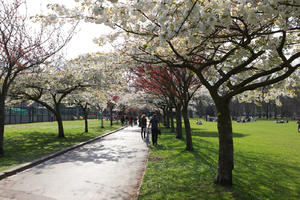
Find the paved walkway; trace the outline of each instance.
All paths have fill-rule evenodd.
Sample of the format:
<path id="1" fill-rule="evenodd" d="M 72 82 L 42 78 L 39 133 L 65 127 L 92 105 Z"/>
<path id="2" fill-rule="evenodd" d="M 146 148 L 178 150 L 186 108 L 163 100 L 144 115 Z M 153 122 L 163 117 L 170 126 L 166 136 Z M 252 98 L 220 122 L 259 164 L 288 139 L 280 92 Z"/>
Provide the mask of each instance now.
<path id="1" fill-rule="evenodd" d="M 135 199 L 144 172 L 148 154 L 148 147 L 142 140 L 140 134 L 140 128 L 136 126 L 134 127 L 128 127 L 122 130 L 107 136 L 100 140 L 86 145 L 45 162 L 25 171 L 0 181 L 0 199 L 3 200 L 55 200 L 122 200 Z"/>

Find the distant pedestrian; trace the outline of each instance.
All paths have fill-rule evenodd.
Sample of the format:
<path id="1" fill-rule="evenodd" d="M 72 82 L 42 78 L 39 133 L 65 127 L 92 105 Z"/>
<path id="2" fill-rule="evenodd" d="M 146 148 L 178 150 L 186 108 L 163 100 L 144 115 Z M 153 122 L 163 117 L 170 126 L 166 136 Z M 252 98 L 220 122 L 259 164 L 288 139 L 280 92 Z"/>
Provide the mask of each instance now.
<path id="1" fill-rule="evenodd" d="M 129 116 L 129 125 L 132 126 L 133 126 L 133 117 L 131 116 Z"/>
<path id="2" fill-rule="evenodd" d="M 137 118 L 136 114 L 133 118 L 133 125 L 136 125 L 137 123 Z"/>
<path id="3" fill-rule="evenodd" d="M 149 129 L 151 125 L 152 141 L 153 145 L 157 145 L 157 140 L 159 128 L 160 126 L 159 119 L 158 119 L 156 114 L 154 114 L 148 126 Z"/>
<path id="4" fill-rule="evenodd" d="M 297 122 L 298 126 L 298 133 L 300 133 L 300 117 Z"/>
<path id="5" fill-rule="evenodd" d="M 138 127 L 141 127 L 141 120 L 143 115 L 139 115 L 138 120 Z"/>
<path id="6" fill-rule="evenodd" d="M 142 115 L 140 121 L 139 125 L 141 128 L 141 135 L 142 139 L 145 139 L 146 135 L 147 121 L 146 116 L 144 115 Z"/>
<path id="7" fill-rule="evenodd" d="M 123 114 L 121 117 L 121 123 L 123 127 L 125 124 L 124 125 L 125 121 L 125 116 Z"/>

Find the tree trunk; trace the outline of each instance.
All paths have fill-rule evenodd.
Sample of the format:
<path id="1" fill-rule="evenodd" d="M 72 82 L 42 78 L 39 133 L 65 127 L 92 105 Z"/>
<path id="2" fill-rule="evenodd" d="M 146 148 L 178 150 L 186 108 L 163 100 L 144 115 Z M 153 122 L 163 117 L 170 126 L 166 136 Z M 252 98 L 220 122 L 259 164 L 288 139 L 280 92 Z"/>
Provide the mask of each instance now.
<path id="1" fill-rule="evenodd" d="M 165 126 L 166 126 L 166 112 L 165 108 L 161 108 L 163 113 L 162 119 L 161 123 Z"/>
<path id="2" fill-rule="evenodd" d="M 113 117 L 112 110 L 112 106 L 109 106 L 110 112 L 110 125 L 113 126 Z"/>
<path id="3" fill-rule="evenodd" d="M 173 134 L 175 132 L 174 123 L 173 112 L 171 111 L 173 111 L 171 107 L 169 110 L 169 111 L 171 122 L 171 129 L 170 130 Z"/>
<path id="4" fill-rule="evenodd" d="M 168 108 L 167 107 L 166 114 L 166 128 L 170 128 L 170 113 Z"/>
<path id="5" fill-rule="evenodd" d="M 12 116 L 11 108 L 9 108 L 9 124 L 11 124 L 11 114 Z"/>
<path id="6" fill-rule="evenodd" d="M 104 128 L 103 116 L 101 116 L 101 128 Z"/>
<path id="7" fill-rule="evenodd" d="M 214 182 L 223 186 L 231 186 L 232 184 L 232 171 L 234 168 L 233 146 L 232 125 L 231 119 L 230 117 L 229 102 L 231 101 L 225 101 L 222 99 L 218 101 L 215 101 L 218 113 L 218 121 L 219 143 L 219 152 L 218 171 L 216 176 Z"/>
<path id="8" fill-rule="evenodd" d="M 84 117 L 85 123 L 85 131 L 87 134 L 88 130 L 88 116 L 86 108 L 83 108 Z"/>
<path id="9" fill-rule="evenodd" d="M 59 138 L 63 138 L 65 137 L 64 132 L 62 119 L 59 107 L 59 103 L 57 106 L 56 104 L 56 113 L 55 113 L 58 125 L 58 132 L 59 130 L 58 136 Z"/>
<path id="10" fill-rule="evenodd" d="M 4 132 L 5 116 L 5 99 L 4 97 L 0 97 L 0 157 L 4 155 Z"/>
<path id="11" fill-rule="evenodd" d="M 183 138 L 182 133 L 182 119 L 181 106 L 177 106 L 176 109 L 176 138 L 181 139 Z"/>
<path id="12" fill-rule="evenodd" d="M 266 118 L 269 119 L 269 103 L 266 103 Z"/>
<path id="13" fill-rule="evenodd" d="M 277 119 L 277 107 L 275 103 L 274 106 L 274 119 Z M 282 114 L 281 116 L 283 116 Z"/>
<path id="14" fill-rule="evenodd" d="M 183 106 L 182 114 L 184 119 L 184 120 L 186 135 L 186 150 L 189 151 L 193 151 L 193 147 L 192 138 L 190 125 L 188 113 L 187 105 Z"/>

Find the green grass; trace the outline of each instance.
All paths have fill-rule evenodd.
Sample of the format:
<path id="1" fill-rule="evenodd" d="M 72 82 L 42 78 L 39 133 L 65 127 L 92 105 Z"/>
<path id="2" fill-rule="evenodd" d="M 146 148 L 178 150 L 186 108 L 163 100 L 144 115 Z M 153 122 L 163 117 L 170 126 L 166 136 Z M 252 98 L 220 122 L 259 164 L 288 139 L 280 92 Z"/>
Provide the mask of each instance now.
<path id="1" fill-rule="evenodd" d="M 196 125 L 195 120 L 191 120 L 191 124 L 193 129 L 193 136 L 194 152 L 189 152 L 185 151 L 185 141 L 176 139 L 174 133 L 170 133 L 168 129 L 163 129 L 163 132 L 158 141 L 159 146 L 151 148 L 149 160 L 140 193 L 139 200 L 150 199 L 156 200 L 159 199 L 166 200 L 170 199 L 179 200 L 196 200 L 207 199 L 211 200 L 228 199 L 251 200 L 291 200 L 300 199 L 300 135 L 297 131 L 297 126 L 295 121 L 284 124 L 277 124 L 273 121 L 259 121 L 251 123 L 239 123 L 233 122 L 235 168 L 233 171 L 233 188 L 225 188 L 217 186 L 212 183 L 217 170 L 218 150 L 218 136 L 216 122 L 204 122 L 204 125 Z"/>
<path id="2" fill-rule="evenodd" d="M 0 171 L 3 171 L 7 169 L 33 160 L 41 157 L 55 152 L 62 149 L 82 142 L 111 131 L 121 127 L 120 124 L 111 126 L 109 121 L 104 121 L 104 128 L 100 127 L 100 120 L 89 120 L 89 132 L 87 133 L 84 132 L 84 121 L 64 121 L 63 124 L 64 126 L 65 138 L 58 138 L 58 130 L 56 122 L 48 122 L 24 124 L 8 125 L 5 126 L 4 143 L 4 147 L 5 153 L 4 157 L 0 157 Z"/>

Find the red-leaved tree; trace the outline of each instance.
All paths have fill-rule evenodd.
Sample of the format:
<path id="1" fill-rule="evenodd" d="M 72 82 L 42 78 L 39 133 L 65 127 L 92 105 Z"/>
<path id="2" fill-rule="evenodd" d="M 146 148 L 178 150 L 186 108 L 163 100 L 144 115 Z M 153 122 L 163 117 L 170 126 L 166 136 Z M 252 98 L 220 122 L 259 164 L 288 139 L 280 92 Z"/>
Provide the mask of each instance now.
<path id="1" fill-rule="evenodd" d="M 176 109 L 176 138 L 182 138 L 182 134 L 181 117 L 183 116 L 185 126 L 186 134 L 186 150 L 192 151 L 193 147 L 192 140 L 190 124 L 188 114 L 188 105 L 195 92 L 201 87 L 201 83 L 193 73 L 186 69 L 177 69 L 162 67 L 153 67 L 149 65 L 142 66 L 144 67 L 139 67 L 135 70 L 136 78 L 135 82 L 135 86 L 141 89 L 158 97 L 166 96 L 171 101 L 173 105 Z"/>

